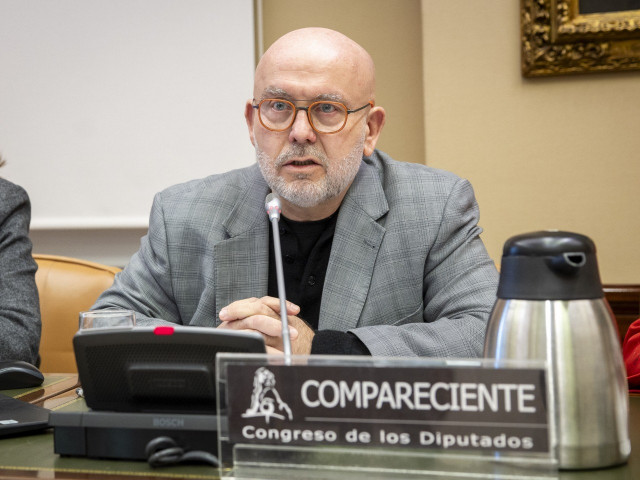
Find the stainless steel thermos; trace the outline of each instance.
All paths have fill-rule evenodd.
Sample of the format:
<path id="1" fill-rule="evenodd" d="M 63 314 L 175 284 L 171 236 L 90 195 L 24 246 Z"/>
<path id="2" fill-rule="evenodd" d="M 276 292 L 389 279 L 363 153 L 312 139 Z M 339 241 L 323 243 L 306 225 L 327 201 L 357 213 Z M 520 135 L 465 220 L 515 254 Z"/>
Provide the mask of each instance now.
<path id="1" fill-rule="evenodd" d="M 555 439 L 557 443 L 559 467 L 563 469 L 582 469 L 606 467 L 626 462 L 631 451 L 628 430 L 628 391 L 620 344 L 612 313 L 604 297 L 597 266 L 595 245 L 587 236 L 559 231 L 541 231 L 512 237 L 504 245 L 497 298 L 487 328 L 484 351 L 485 358 L 508 359 L 542 359 L 548 362 L 552 401 L 555 408 Z"/>

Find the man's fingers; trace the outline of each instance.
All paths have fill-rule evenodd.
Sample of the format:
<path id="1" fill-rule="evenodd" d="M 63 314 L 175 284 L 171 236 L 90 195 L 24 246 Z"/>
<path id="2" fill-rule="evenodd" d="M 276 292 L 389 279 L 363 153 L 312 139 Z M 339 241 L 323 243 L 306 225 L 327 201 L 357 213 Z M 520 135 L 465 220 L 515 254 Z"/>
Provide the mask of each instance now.
<path id="1" fill-rule="evenodd" d="M 280 314 L 280 302 L 279 298 L 265 296 L 260 299 L 263 303 L 271 308 L 275 312 Z M 300 311 L 300 307 L 297 305 L 287 300 L 286 302 L 287 314 L 290 315 L 297 315 Z"/>
<path id="2" fill-rule="evenodd" d="M 282 325 L 279 319 L 274 318 L 262 315 L 254 315 L 246 318 L 230 321 L 223 321 L 218 328 L 241 330 L 253 330 L 270 337 L 281 337 L 282 333 Z M 294 327 L 290 327 L 290 335 L 291 339 L 297 338 L 298 332 Z"/>
<path id="3" fill-rule="evenodd" d="M 269 316 L 275 318 L 279 318 L 280 313 L 279 300 L 273 297 L 263 297 L 259 299 L 255 297 L 236 301 L 228 305 L 221 310 L 219 316 L 221 321 L 232 321 L 242 319 L 253 316 Z M 299 307 L 291 302 L 287 302 L 287 313 L 293 315 L 299 312 Z"/>
<path id="4" fill-rule="evenodd" d="M 283 348 L 281 339 L 277 339 L 272 337 L 265 337 L 265 346 L 267 354 L 274 354 L 283 355 Z M 243 331 L 250 332 L 254 332 L 253 330 L 246 329 L 242 330 Z M 221 325 L 217 328 L 226 328 Z M 227 327 L 230 328 L 232 327 Z"/>
<path id="5" fill-rule="evenodd" d="M 266 305 L 259 298 L 249 298 L 233 302 L 220 311 L 219 316 L 221 321 L 231 321 L 248 317 L 254 315 L 272 315 L 276 313 Z"/>

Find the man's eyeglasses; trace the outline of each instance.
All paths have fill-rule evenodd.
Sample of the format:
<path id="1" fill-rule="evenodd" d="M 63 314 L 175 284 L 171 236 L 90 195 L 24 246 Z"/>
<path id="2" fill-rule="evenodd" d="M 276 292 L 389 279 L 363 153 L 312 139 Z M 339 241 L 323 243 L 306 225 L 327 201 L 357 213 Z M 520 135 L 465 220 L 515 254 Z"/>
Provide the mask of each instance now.
<path id="1" fill-rule="evenodd" d="M 334 134 L 342 130 L 346 124 L 349 114 L 357 112 L 369 106 L 373 107 L 375 103 L 371 101 L 361 107 L 349 111 L 343 103 L 331 101 L 316 101 L 305 107 L 298 107 L 289 101 L 281 99 L 264 99 L 257 105 L 251 105 L 257 110 L 260 123 L 267 129 L 276 132 L 287 130 L 293 125 L 298 111 L 302 110 L 306 112 L 310 125 L 316 132 L 324 134 Z"/>

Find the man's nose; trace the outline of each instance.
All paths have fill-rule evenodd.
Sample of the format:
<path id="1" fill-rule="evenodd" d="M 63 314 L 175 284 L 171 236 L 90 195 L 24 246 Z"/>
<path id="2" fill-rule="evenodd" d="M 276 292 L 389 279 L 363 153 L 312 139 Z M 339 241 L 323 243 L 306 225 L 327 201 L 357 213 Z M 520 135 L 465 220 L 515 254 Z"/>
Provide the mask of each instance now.
<path id="1" fill-rule="evenodd" d="M 305 143 L 307 142 L 312 143 L 316 141 L 316 133 L 313 129 L 309 121 L 307 111 L 303 110 L 298 110 L 294 121 L 291 128 L 289 139 L 290 142 Z"/>

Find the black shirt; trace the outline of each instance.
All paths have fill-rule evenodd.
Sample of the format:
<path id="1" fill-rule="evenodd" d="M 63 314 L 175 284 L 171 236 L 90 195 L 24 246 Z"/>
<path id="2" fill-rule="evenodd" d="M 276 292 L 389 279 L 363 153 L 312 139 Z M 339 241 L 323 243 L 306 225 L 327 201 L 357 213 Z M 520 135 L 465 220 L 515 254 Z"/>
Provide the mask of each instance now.
<path id="1" fill-rule="evenodd" d="M 327 218 L 317 221 L 300 222 L 291 220 L 281 216 L 279 224 L 280 239 L 286 298 L 300 307 L 299 315 L 316 333 L 312 345 L 312 353 L 341 354 L 369 354 L 368 349 L 356 336 L 345 332 L 326 330 L 318 331 L 319 316 L 323 289 L 338 213 L 337 212 Z M 275 258 L 272 232 L 270 231 L 268 295 L 278 298 L 278 291 Z"/>

